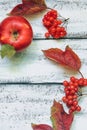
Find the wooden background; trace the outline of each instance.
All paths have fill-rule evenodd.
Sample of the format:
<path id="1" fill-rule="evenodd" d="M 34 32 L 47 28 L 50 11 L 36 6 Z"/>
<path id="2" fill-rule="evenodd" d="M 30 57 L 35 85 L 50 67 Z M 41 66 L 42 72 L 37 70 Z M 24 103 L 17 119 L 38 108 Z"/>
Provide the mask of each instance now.
<path id="1" fill-rule="evenodd" d="M 61 100 L 61 98 L 64 94 L 63 90 L 63 86 L 61 84 L 64 79 L 68 80 L 70 76 L 75 75 L 73 76 L 80 77 L 80 74 L 71 71 L 63 68 L 60 65 L 53 62 L 47 59 L 46 58 L 43 54 L 41 50 L 46 49 L 52 48 L 52 47 L 56 48 L 57 47 L 64 50 L 66 46 L 67 45 L 68 45 L 78 54 L 80 58 L 82 63 L 81 72 L 83 73 L 84 77 L 87 77 L 87 21 L 87 1 L 85 0 L 46 0 L 46 4 L 53 9 L 54 5 L 56 10 L 57 9 L 60 14 L 66 18 L 70 18 L 69 21 L 67 28 L 67 32 L 68 32 L 67 36 L 63 39 L 53 40 L 55 39 L 45 39 L 44 34 L 46 30 L 43 26 L 41 21 L 43 16 L 46 12 L 46 11 L 33 16 L 34 17 L 27 17 L 33 28 L 34 36 L 32 43 L 29 48 L 25 51 L 21 53 L 16 54 L 12 59 L 6 59 L 8 58 L 1 59 L 0 57 L 0 130 L 32 130 L 31 125 L 31 123 L 43 123 L 50 124 L 51 126 L 50 117 L 50 108 L 53 104 L 53 100 L 56 99 L 57 101 Z M 82 111 L 78 114 L 76 114 L 74 121 L 72 125 L 71 130 L 78 130 L 87 129 L 87 122 L 86 124 L 87 116 L 87 98 L 85 95 L 80 102 L 81 108 L 82 106 Z M 0 21 L 2 21 L 7 15 L 12 8 L 19 3 L 21 3 L 21 0 L 1 0 L 0 3 Z M 85 89 L 84 92 L 86 91 Z"/>

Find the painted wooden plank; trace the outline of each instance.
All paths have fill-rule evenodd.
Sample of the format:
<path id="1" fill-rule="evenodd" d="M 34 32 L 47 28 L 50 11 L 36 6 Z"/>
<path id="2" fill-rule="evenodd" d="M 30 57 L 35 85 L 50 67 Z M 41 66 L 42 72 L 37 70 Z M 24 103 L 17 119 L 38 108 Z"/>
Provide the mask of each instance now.
<path id="1" fill-rule="evenodd" d="M 21 85 L 0 85 L 0 129 L 3 130 L 32 130 L 31 125 L 31 123 L 37 123 L 35 124 L 42 123 L 52 125 L 50 119 L 50 109 L 53 103 L 53 101 L 54 99 L 58 101 L 61 100 L 61 99 L 64 94 L 63 90 L 63 86 L 59 85 Z M 80 113 L 75 114 L 75 117 L 72 126 L 70 130 L 78 130 L 87 129 L 87 122 L 86 124 L 87 116 L 87 97 L 84 96 L 80 101 L 79 104 L 81 105 L 82 109 Z M 66 109 L 65 110 L 66 112 Z"/>
<path id="2" fill-rule="evenodd" d="M 56 47 L 64 50 L 67 45 L 69 45 L 77 54 L 80 58 L 82 63 L 81 72 L 83 73 L 84 77 L 87 77 L 87 70 L 86 72 L 87 66 L 87 40 L 85 39 L 76 39 L 78 40 L 72 39 L 73 40 L 67 39 L 64 39 L 60 40 L 34 40 L 28 49 L 23 52 L 17 54 L 11 59 L 3 58 L 5 59 L 0 59 L 0 83 L 5 82 L 3 83 L 10 82 L 17 82 L 34 83 L 51 82 L 61 82 L 65 79 L 69 79 L 70 76 L 74 75 L 77 77 L 81 77 L 79 73 L 76 73 L 69 70 L 65 69 L 59 65 L 51 61 L 46 58 L 41 50 L 43 50 L 51 48 L 56 48 Z"/>
<path id="3" fill-rule="evenodd" d="M 50 0 L 50 3 L 49 0 L 46 0 L 47 7 L 48 5 L 50 8 L 54 8 L 55 5 L 55 9 L 57 9 L 60 14 L 66 18 L 70 18 L 67 28 L 67 31 L 68 33 L 66 37 L 69 38 L 87 38 L 87 15 L 86 17 L 87 13 L 87 1 L 85 0 L 65 0 L 67 1 L 61 0 L 62 1 L 58 0 Z M 41 21 L 43 16 L 46 12 L 42 12 L 44 13 L 40 13 L 36 15 L 36 14 L 30 18 L 27 18 L 30 22 L 32 26 L 34 34 L 34 38 L 36 39 L 40 38 L 38 39 L 44 38 L 44 33 L 47 31 L 43 26 Z M 21 3 L 21 0 L 1 0 L 0 3 L 0 21 L 2 21 L 7 15 L 12 8 L 19 3 Z"/>

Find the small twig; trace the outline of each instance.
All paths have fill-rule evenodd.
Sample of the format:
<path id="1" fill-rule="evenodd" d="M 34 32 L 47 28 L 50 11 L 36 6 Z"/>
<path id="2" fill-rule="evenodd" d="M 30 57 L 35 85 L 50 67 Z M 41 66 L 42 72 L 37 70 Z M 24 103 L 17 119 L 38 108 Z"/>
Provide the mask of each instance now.
<path id="1" fill-rule="evenodd" d="M 68 18 L 63 21 L 64 22 L 69 22 L 67 21 L 71 18 Z"/>
<path id="2" fill-rule="evenodd" d="M 65 21 L 65 18 L 61 15 L 59 13 L 59 17 L 63 18 Z"/>
<path id="3" fill-rule="evenodd" d="M 78 96 L 82 96 L 82 89 L 80 87 L 78 93 L 77 91 Z"/>
<path id="4" fill-rule="evenodd" d="M 49 9 L 53 10 L 57 5 L 56 3 L 55 6 L 54 4 L 52 8 L 48 7 L 46 8 Z"/>
<path id="5" fill-rule="evenodd" d="M 83 74 L 78 70 L 78 71 L 82 78 L 84 78 Z"/>
<path id="6" fill-rule="evenodd" d="M 58 5 L 56 4 L 52 7 L 54 8 Z"/>
<path id="7" fill-rule="evenodd" d="M 65 19 L 64 18 L 62 26 L 68 27 L 67 26 L 69 18 Z"/>
<path id="8" fill-rule="evenodd" d="M 52 10 L 54 10 L 52 8 L 48 7 L 46 8 Z"/>
<path id="9" fill-rule="evenodd" d="M 81 92 L 82 93 L 78 93 L 78 100 L 79 102 L 82 96 L 87 96 L 87 94 L 85 94 Z"/>
<path id="10" fill-rule="evenodd" d="M 82 94 L 82 96 L 87 96 L 87 94 Z"/>
<path id="11" fill-rule="evenodd" d="M 81 88 L 79 92 L 78 90 L 78 97 L 85 96 L 87 96 L 87 93 L 82 93 L 82 89 Z"/>

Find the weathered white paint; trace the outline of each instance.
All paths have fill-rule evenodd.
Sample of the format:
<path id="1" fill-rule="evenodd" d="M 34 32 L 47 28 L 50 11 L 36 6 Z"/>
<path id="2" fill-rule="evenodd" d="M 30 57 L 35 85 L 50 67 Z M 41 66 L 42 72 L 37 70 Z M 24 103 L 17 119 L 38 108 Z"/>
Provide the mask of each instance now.
<path id="1" fill-rule="evenodd" d="M 4 85 L 6 86 L 1 85 L 0 88 L 0 129 L 5 130 L 32 130 L 31 125 L 31 123 L 42 123 L 51 124 L 50 117 L 50 107 L 52 106 L 54 98 L 57 100 L 59 99 L 60 100 L 63 94 L 63 88 L 64 87 L 55 85 L 55 86 L 50 85 L 46 86 L 47 85 L 43 86 L 37 85 L 36 86 L 32 85 Z M 57 94 L 60 93 L 60 95 Z"/>
<path id="2" fill-rule="evenodd" d="M 6 59 L 8 58 L 1 59 L 0 57 L 0 83 L 9 83 L 7 82 L 14 83 L 36 83 L 38 84 L 36 85 L 31 85 L 27 84 L 23 85 L 19 85 L 15 84 L 11 85 L 4 84 L 0 84 L 0 130 L 32 130 L 31 125 L 31 123 L 37 123 L 35 124 L 41 123 L 50 124 L 51 126 L 50 115 L 50 108 L 53 104 L 53 100 L 56 99 L 57 101 L 61 100 L 61 99 L 64 94 L 63 90 L 63 86 L 55 84 L 39 85 L 38 83 L 43 83 L 47 82 L 51 83 L 55 82 L 57 83 L 61 82 L 65 79 L 67 79 L 68 80 L 71 75 L 73 75 L 77 77 L 80 77 L 80 75 L 69 70 L 63 68 L 57 64 L 47 59 L 46 58 L 43 54 L 41 50 L 58 47 L 59 48 L 64 50 L 66 45 L 69 45 L 78 55 L 81 59 L 82 63 L 81 72 L 83 73 L 84 77 L 87 77 L 87 40 L 83 38 L 87 38 L 87 0 L 66 0 L 68 1 L 62 0 L 50 0 L 46 0 L 46 2 L 48 6 L 53 8 L 54 5 L 57 4 L 55 7 L 61 15 L 67 18 L 70 18 L 67 29 L 68 35 L 66 37 L 70 39 L 50 40 L 41 40 L 42 38 L 44 39 L 44 33 L 46 30 L 42 25 L 41 21 L 43 16 L 45 12 L 35 15 L 31 18 L 27 18 L 30 22 L 33 28 L 34 34 L 34 39 L 39 39 L 37 40 L 33 40 L 33 41 L 29 48 L 25 51 L 21 53 L 17 54 L 11 59 Z M 81 112 L 75 115 L 74 121 L 70 130 L 78 130 L 87 129 L 87 97 L 85 96 L 80 100 L 80 104 L 82 108 Z M 6 15 L 13 7 L 19 3 L 21 3 L 21 0 L 0 0 L 0 21 L 1 21 L 8 15 Z M 75 38 L 81 38 L 83 39 L 72 39 L 72 37 Z M 84 90 L 85 94 L 87 92 L 86 87 Z"/>
<path id="3" fill-rule="evenodd" d="M 53 8 L 54 8 L 55 5 L 55 7 L 62 16 L 66 18 L 70 18 L 68 25 L 67 30 L 68 33 L 66 37 L 69 38 L 73 38 L 71 37 L 78 38 L 76 37 L 80 38 L 78 37 L 86 38 L 87 36 L 87 1 L 85 0 L 66 0 L 68 1 L 60 0 L 62 1 L 58 0 L 50 0 L 50 3 L 49 0 L 46 0 L 46 3 L 48 7 Z M 43 13 L 36 14 L 33 16 L 27 19 L 30 21 L 30 22 L 33 28 L 34 33 L 34 37 L 35 39 L 40 38 L 38 39 L 44 38 L 44 34 L 47 30 L 43 27 L 42 22 L 43 15 L 47 12 L 41 12 Z M 7 15 L 15 5 L 16 6 L 19 3 L 21 3 L 21 0 L 1 0 L 0 3 L 0 21 L 1 21 L 6 17 L 7 17 L 6 13 Z"/>
<path id="4" fill-rule="evenodd" d="M 68 78 L 72 75 L 78 76 L 76 77 L 81 77 L 80 74 L 73 72 L 67 69 L 65 69 L 58 64 L 47 59 L 44 55 L 42 51 L 43 50 L 51 48 L 57 48 L 55 47 L 62 49 L 63 51 L 68 44 L 76 53 L 80 58 L 82 63 L 81 72 L 83 73 L 84 77 L 87 77 L 87 72 L 85 71 L 87 68 L 87 48 L 86 43 L 87 45 L 87 41 L 86 39 L 74 40 L 62 39 L 64 40 L 34 40 L 28 49 L 23 52 L 16 55 L 11 59 L 3 58 L 5 59 L 0 59 L 0 82 L 37 82 L 35 83 L 44 82 L 61 82 L 65 79 L 70 79 Z"/>
<path id="5" fill-rule="evenodd" d="M 50 109 L 53 103 L 53 101 L 54 99 L 58 101 L 61 100 L 62 96 L 64 95 L 63 90 L 63 86 L 59 85 L 1 85 L 0 88 L 0 129 L 3 130 L 32 130 L 31 125 L 31 123 L 37 123 L 35 124 L 41 123 L 45 123 L 51 125 L 50 116 Z M 74 121 L 70 130 L 81 130 L 85 128 L 86 130 L 87 126 L 86 120 L 87 118 L 87 97 L 83 97 L 85 98 L 80 101 L 81 108 L 82 106 L 82 111 L 78 114 L 75 115 Z"/>

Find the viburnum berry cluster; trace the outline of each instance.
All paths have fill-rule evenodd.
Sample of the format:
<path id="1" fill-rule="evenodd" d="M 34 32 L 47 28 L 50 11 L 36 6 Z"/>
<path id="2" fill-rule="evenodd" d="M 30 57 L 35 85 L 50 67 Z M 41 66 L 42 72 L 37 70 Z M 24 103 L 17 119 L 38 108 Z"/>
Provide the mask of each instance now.
<path id="1" fill-rule="evenodd" d="M 67 19 L 61 20 L 63 19 L 58 18 L 59 15 L 57 11 L 52 9 L 53 10 L 51 10 L 45 14 L 42 20 L 43 24 L 46 28 L 48 30 L 45 34 L 45 37 L 48 38 L 51 36 L 52 36 L 52 37 L 57 39 L 58 38 L 64 37 L 67 33 L 65 27 L 63 26 L 65 21 L 66 23 L 67 21 Z"/>
<path id="2" fill-rule="evenodd" d="M 69 109 L 69 113 L 75 112 L 76 111 L 80 111 L 81 109 L 81 108 L 78 103 L 78 97 L 81 96 L 82 96 L 82 92 L 80 91 L 82 87 L 87 86 L 87 79 L 83 78 L 77 79 L 79 78 L 75 78 L 73 75 L 71 78 L 70 76 L 70 81 L 66 81 L 66 80 L 63 82 L 65 95 L 62 99 L 63 102 L 66 103 L 66 104 Z"/>

